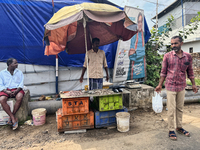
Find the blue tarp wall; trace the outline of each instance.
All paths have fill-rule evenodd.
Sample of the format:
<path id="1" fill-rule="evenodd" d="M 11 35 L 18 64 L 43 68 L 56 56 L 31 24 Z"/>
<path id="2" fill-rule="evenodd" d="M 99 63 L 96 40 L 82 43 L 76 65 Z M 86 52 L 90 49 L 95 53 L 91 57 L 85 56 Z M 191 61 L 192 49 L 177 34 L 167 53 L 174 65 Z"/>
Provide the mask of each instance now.
<path id="1" fill-rule="evenodd" d="M 52 0 L 0 0 L 0 16 L 1 20 L 0 25 L 1 32 L 0 37 L 0 62 L 5 62 L 8 58 L 12 57 L 17 59 L 19 63 L 27 64 L 44 65 L 50 65 L 55 66 L 55 56 L 44 56 L 44 50 L 45 48 L 42 41 L 44 32 L 44 24 L 46 24 L 52 16 L 53 14 Z M 59 60 L 59 66 L 82 67 L 85 58 L 85 54 L 69 55 L 64 51 L 58 54 Z M 99 3 L 105 3 L 115 5 L 105 0 L 54 0 L 54 8 L 56 13 L 60 8 L 66 6 L 70 6 L 75 4 L 79 4 L 84 2 Z M 108 45 L 102 46 L 99 48 L 105 51 L 109 68 L 113 68 L 114 64 L 115 57 L 118 41 Z M 150 35 L 148 27 L 145 19 L 145 42 L 149 39 Z"/>

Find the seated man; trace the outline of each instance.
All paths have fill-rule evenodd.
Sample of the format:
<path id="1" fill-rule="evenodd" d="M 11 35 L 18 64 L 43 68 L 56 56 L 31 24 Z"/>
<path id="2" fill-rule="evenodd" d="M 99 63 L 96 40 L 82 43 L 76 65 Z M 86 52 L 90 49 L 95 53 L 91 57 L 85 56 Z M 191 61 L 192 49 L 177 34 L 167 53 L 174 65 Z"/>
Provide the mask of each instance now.
<path id="1" fill-rule="evenodd" d="M 18 120 L 15 116 L 16 112 L 17 112 L 21 105 L 22 100 L 24 95 L 24 91 L 22 90 L 24 85 L 23 84 L 24 77 L 22 71 L 21 71 L 17 69 L 18 65 L 18 64 L 17 60 L 13 58 L 9 58 L 7 61 L 7 65 L 8 67 L 0 72 L 0 102 L 4 110 L 9 116 L 8 124 L 13 126 L 13 130 L 17 129 L 18 125 Z M 16 103 L 15 103 L 13 112 L 12 113 L 9 106 L 7 103 L 8 98 L 16 98 Z"/>

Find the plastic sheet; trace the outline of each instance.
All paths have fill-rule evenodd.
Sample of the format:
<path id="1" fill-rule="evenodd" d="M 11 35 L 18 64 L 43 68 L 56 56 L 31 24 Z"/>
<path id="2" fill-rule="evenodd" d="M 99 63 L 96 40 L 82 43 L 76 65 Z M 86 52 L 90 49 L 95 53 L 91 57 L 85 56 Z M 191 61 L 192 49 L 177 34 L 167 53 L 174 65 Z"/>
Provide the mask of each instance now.
<path id="1" fill-rule="evenodd" d="M 0 15 L 2 20 L 0 24 L 1 29 L 0 40 L 0 62 L 6 62 L 7 58 L 13 57 L 18 60 L 19 63 L 28 64 L 44 65 L 48 65 L 55 66 L 55 56 L 45 56 L 44 53 L 45 45 L 43 45 L 44 24 L 47 23 L 53 14 L 52 0 L 2 0 L 0 3 Z M 85 54 L 69 55 L 64 51 L 58 54 L 59 66 L 83 67 L 82 66 L 85 58 Z M 104 50 L 107 58 L 108 67 L 113 69 L 114 62 L 117 46 L 117 42 L 100 47 L 100 49 Z M 56 13 L 61 7 L 68 6 L 85 2 L 95 2 L 111 4 L 111 3 L 105 0 L 101 0 L 101 2 L 94 0 L 80 0 L 76 1 L 70 0 L 54 0 L 54 7 Z M 145 26 L 145 32 L 149 32 L 148 26 Z M 145 40 L 146 42 L 146 35 Z"/>

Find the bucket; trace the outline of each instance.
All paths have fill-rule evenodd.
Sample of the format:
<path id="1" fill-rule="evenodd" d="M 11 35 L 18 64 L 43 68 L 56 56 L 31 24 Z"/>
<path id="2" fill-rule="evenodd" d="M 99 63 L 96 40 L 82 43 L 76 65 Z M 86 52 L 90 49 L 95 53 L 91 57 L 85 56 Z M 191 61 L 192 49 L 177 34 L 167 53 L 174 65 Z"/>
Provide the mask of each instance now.
<path id="1" fill-rule="evenodd" d="M 45 124 L 46 120 L 46 109 L 44 108 L 40 108 L 32 110 L 33 122 L 34 125 L 37 126 Z"/>
<path id="2" fill-rule="evenodd" d="M 129 131 L 129 126 L 130 118 L 130 114 L 127 112 L 119 112 L 117 113 L 116 114 L 117 126 L 117 130 L 121 132 L 125 132 Z"/>

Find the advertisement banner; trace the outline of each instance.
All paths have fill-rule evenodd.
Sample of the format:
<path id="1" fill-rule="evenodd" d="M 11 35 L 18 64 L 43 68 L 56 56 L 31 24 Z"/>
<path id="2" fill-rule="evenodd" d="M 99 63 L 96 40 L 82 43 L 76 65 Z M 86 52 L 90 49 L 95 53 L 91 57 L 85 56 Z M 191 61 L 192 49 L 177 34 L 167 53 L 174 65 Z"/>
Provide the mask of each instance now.
<path id="1" fill-rule="evenodd" d="M 113 82 L 118 82 L 128 80 L 142 80 L 146 75 L 146 68 L 145 53 L 144 24 L 144 11 L 140 9 L 128 6 L 125 6 L 124 10 L 128 16 L 132 21 L 137 22 L 138 27 L 138 31 L 130 40 L 126 41 L 119 40 L 115 59 L 115 62 L 113 74 Z"/>

